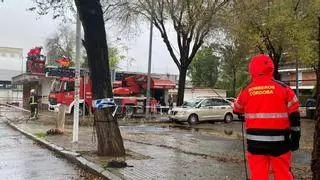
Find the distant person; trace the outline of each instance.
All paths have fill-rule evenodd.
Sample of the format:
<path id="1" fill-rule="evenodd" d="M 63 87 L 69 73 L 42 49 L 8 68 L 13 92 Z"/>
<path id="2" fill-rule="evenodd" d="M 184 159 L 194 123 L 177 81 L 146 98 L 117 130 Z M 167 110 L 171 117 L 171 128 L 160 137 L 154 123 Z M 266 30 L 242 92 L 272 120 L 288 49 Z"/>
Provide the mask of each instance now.
<path id="1" fill-rule="evenodd" d="M 160 101 L 157 101 L 156 106 L 158 114 L 159 112 L 162 113 L 161 106 L 161 105 Z"/>
<path id="2" fill-rule="evenodd" d="M 167 109 L 165 101 L 163 97 L 164 96 L 161 96 L 159 101 L 160 107 L 160 112 L 162 113 L 166 113 L 167 111 Z"/>
<path id="3" fill-rule="evenodd" d="M 168 103 L 170 111 L 173 107 L 173 100 L 172 96 L 169 96 Z"/>
<path id="4" fill-rule="evenodd" d="M 253 57 L 249 65 L 249 69 L 252 79 L 251 83 L 241 91 L 234 103 L 234 113 L 240 115 L 240 119 L 244 119 L 246 127 L 248 153 L 247 154 L 248 162 L 251 174 L 251 180 L 269 180 L 270 166 L 272 169 L 274 180 L 293 180 L 293 175 L 291 171 L 292 151 L 296 151 L 299 147 L 299 142 L 301 134 L 300 129 L 300 124 L 299 101 L 293 90 L 287 85 L 277 80 L 273 79 L 274 66 L 270 57 L 266 55 L 261 54 Z"/>
<path id="5" fill-rule="evenodd" d="M 29 103 L 31 111 L 30 118 L 28 119 L 38 119 L 38 102 L 39 98 L 36 93 L 35 89 L 31 89 L 30 92 Z"/>
<path id="6" fill-rule="evenodd" d="M 150 103 L 150 111 L 153 115 L 154 114 L 157 112 L 156 106 L 157 104 L 157 100 L 155 98 L 151 98 Z"/>

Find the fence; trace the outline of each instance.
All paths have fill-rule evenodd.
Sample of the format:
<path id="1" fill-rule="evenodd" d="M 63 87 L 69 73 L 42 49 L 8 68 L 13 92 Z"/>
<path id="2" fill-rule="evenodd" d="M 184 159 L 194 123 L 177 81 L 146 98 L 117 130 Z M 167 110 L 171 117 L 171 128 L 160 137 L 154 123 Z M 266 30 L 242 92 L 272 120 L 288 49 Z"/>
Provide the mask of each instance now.
<path id="1" fill-rule="evenodd" d="M 22 103 L 23 101 L 22 97 L 0 97 L 0 103 L 3 104 L 9 104 L 17 106 L 22 107 Z"/>
<path id="2" fill-rule="evenodd" d="M 151 106 L 133 105 L 117 105 L 115 110 L 116 112 L 115 114 L 119 116 L 120 115 L 127 117 L 138 116 L 144 116 L 147 108 L 151 109 L 149 111 L 151 115 L 168 115 L 171 108 L 168 106 Z"/>

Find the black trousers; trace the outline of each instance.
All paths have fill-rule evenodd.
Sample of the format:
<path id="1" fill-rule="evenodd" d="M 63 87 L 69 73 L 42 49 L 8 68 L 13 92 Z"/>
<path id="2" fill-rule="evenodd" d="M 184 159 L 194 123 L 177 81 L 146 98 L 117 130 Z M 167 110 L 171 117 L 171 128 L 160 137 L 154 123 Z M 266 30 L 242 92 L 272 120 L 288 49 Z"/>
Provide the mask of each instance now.
<path id="1" fill-rule="evenodd" d="M 31 115 L 30 116 L 31 118 L 39 116 L 38 115 L 38 104 L 32 104 L 30 105 L 31 109 Z"/>

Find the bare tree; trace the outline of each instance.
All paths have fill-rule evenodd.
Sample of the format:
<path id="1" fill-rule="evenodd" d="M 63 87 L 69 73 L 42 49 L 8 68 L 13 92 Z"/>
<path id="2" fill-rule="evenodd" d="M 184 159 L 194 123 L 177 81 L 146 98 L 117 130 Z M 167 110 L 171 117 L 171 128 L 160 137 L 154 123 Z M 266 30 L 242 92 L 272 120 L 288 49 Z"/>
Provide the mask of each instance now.
<path id="1" fill-rule="evenodd" d="M 126 22 L 136 22 L 135 19 L 143 19 L 150 20 L 152 12 L 154 15 L 153 24 L 158 29 L 165 44 L 174 62 L 178 68 L 180 73 L 179 78 L 179 84 L 177 105 L 181 105 L 183 103 L 187 69 L 204 41 L 213 31 L 218 29 L 219 11 L 228 4 L 229 0 L 214 0 L 216 1 L 208 0 L 156 0 L 154 7 L 155 11 L 151 12 L 152 6 L 152 0 L 129 0 L 122 8 L 122 19 Z M 172 25 L 174 29 L 176 37 L 174 40 L 169 38 L 169 30 L 168 25 Z M 177 53 L 174 50 L 173 44 L 177 44 L 179 49 Z"/>
<path id="2" fill-rule="evenodd" d="M 104 18 L 105 22 L 116 19 L 120 18 L 121 11 L 121 7 L 128 5 L 126 0 L 101 0 L 101 2 Z"/>
<path id="3" fill-rule="evenodd" d="M 75 42 L 75 33 L 70 26 L 66 25 L 61 25 L 56 33 L 52 36 L 46 39 L 45 47 L 48 52 L 47 55 L 47 59 L 49 64 L 54 64 L 54 61 L 64 56 L 68 57 L 72 61 L 74 56 Z"/>
<path id="4" fill-rule="evenodd" d="M 58 18 L 62 18 L 63 21 L 72 20 L 68 17 L 68 13 L 70 16 L 70 13 L 74 15 L 76 15 L 76 8 L 73 0 L 32 0 L 36 6 L 28 8 L 29 11 L 35 11 L 37 14 L 42 15 L 46 15 L 50 13 L 50 11 L 53 15 L 54 19 Z M 100 1 L 102 8 L 104 19 L 105 23 L 106 22 L 113 19 L 116 19 L 120 16 L 118 16 L 120 8 L 118 7 L 124 6 L 127 4 L 126 0 L 100 0 Z"/>

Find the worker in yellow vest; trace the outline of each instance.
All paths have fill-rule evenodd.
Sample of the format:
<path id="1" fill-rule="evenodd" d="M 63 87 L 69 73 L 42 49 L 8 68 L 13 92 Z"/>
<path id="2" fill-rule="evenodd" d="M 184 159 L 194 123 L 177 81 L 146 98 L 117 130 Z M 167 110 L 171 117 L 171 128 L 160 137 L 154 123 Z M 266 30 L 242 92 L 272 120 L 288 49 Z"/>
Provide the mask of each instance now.
<path id="1" fill-rule="evenodd" d="M 38 119 L 38 95 L 37 97 L 35 89 L 31 89 L 30 92 L 29 102 L 31 111 L 30 119 Z"/>

